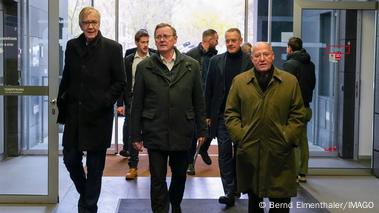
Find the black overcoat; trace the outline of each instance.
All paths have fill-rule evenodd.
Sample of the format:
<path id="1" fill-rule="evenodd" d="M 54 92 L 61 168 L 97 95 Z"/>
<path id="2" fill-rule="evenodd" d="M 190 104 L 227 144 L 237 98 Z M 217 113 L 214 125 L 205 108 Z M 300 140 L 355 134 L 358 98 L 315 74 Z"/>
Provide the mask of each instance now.
<path id="1" fill-rule="evenodd" d="M 77 148 L 80 150 L 103 150 L 110 147 L 112 133 L 114 109 L 114 103 L 120 96 L 125 84 L 125 75 L 122 54 L 122 47 L 119 43 L 101 36 L 100 31 L 95 39 L 87 45 L 83 33 L 77 38 L 68 41 L 65 53 L 65 63 L 62 80 L 59 87 L 58 100 L 58 106 L 59 112 L 58 119 L 58 123 L 65 124 L 63 138 L 63 146 L 66 148 Z"/>

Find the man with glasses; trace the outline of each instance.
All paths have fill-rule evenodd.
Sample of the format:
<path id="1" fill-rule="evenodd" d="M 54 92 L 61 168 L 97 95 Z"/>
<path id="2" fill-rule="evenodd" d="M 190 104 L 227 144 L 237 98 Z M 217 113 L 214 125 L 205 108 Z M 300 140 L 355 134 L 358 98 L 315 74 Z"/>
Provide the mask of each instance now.
<path id="1" fill-rule="evenodd" d="M 65 124 L 63 136 L 63 161 L 77 190 L 80 195 L 78 203 L 78 212 L 86 212 L 94 213 L 98 211 L 97 203 L 101 189 L 101 183 L 103 171 L 105 165 L 106 151 L 110 146 L 112 134 L 114 111 L 114 104 L 120 96 L 125 84 L 125 77 L 122 54 L 122 46 L 118 43 L 102 36 L 99 29 L 100 25 L 100 14 L 94 7 L 84 7 L 79 14 L 79 23 L 80 27 L 83 32 L 79 37 L 68 41 L 65 54 L 65 62 L 62 79 L 59 87 L 58 100 L 58 106 L 59 112 L 58 119 L 58 123 Z M 86 172 L 83 167 L 82 160 L 84 151 L 86 151 Z"/>
<path id="2" fill-rule="evenodd" d="M 237 190 L 249 194 L 249 212 L 264 213 L 263 197 L 268 197 L 273 208 L 269 212 L 288 212 L 291 207 L 291 198 L 297 195 L 295 156 L 294 148 L 297 146 L 305 115 L 305 109 L 303 103 L 299 84 L 294 76 L 273 66 L 275 56 L 270 44 L 263 42 L 259 42 L 254 45 L 251 58 L 254 68 L 236 76 L 233 81 L 227 100 L 225 111 L 225 120 L 227 129 L 236 145 L 237 175 Z"/>
<path id="3" fill-rule="evenodd" d="M 188 165 L 187 152 L 191 145 L 195 126 L 199 144 L 204 143 L 206 131 L 204 112 L 204 103 L 202 91 L 199 63 L 190 57 L 180 53 L 176 48 L 177 36 L 175 28 L 168 24 L 162 23 L 156 26 L 154 34 L 158 52 L 138 64 L 135 79 L 131 118 L 132 140 L 136 149 L 142 151 L 143 147 L 147 147 L 149 158 L 149 167 L 151 175 L 151 206 L 153 212 L 168 212 L 171 203 L 172 212 L 177 213 L 181 212 L 180 206 L 183 196 L 186 178 L 186 172 Z M 167 161 L 171 168 L 172 176 L 169 190 L 166 183 Z"/>
<path id="4" fill-rule="evenodd" d="M 203 90 L 205 90 L 205 84 L 206 78 L 208 71 L 209 66 L 210 58 L 217 54 L 216 47 L 218 43 L 218 35 L 216 31 L 212 29 L 208 29 L 203 32 L 202 36 L 202 40 L 197 47 L 194 47 L 185 54 L 196 60 L 200 63 L 202 86 Z M 196 152 L 197 138 L 194 138 L 191 148 L 188 153 L 189 166 L 188 167 L 187 174 L 191 175 L 195 175 L 194 156 Z M 200 154 L 203 160 L 207 165 L 211 165 L 212 161 L 208 154 L 208 150 L 210 146 L 212 139 L 211 137 L 208 137 L 206 141 L 200 148 L 199 154 Z"/>
<path id="5" fill-rule="evenodd" d="M 235 159 L 233 155 L 233 145 L 225 126 L 224 115 L 225 104 L 226 100 L 232 80 L 236 75 L 253 67 L 248 54 L 242 52 L 241 47 L 242 41 L 243 41 L 240 30 L 236 28 L 230 28 L 225 32 L 225 37 L 227 52 L 215 56 L 211 58 L 209 68 L 206 84 L 205 98 L 206 100 L 206 111 L 207 123 L 210 129 L 210 137 L 213 138 L 217 137 L 218 144 L 219 166 L 225 196 L 220 196 L 218 201 L 222 204 L 226 204 L 228 206 L 233 206 L 235 202 L 235 197 L 240 194 L 236 193 L 235 172 Z"/>

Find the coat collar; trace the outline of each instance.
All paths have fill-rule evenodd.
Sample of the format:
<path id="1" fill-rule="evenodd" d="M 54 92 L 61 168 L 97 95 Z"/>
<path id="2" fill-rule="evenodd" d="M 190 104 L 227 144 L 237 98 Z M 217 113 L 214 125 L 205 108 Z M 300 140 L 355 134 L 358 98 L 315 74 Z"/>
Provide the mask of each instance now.
<path id="1" fill-rule="evenodd" d="M 101 32 L 99 31 L 97 35 L 93 41 L 91 41 L 87 46 L 86 41 L 84 34 L 83 32 L 74 42 L 74 47 L 78 53 L 80 57 L 84 57 L 89 54 L 91 53 L 88 53 L 93 51 L 88 51 L 89 49 L 93 50 L 95 48 L 99 47 L 101 43 L 102 37 L 103 39 Z"/>
<path id="2" fill-rule="evenodd" d="M 244 80 L 246 84 L 248 84 L 254 81 L 255 78 L 256 80 L 255 69 L 256 68 L 253 68 L 247 71 L 247 76 Z M 273 79 L 275 79 L 280 82 L 282 82 L 283 81 L 282 76 L 282 75 L 279 71 L 275 66 L 273 66 L 274 70 L 273 75 Z"/>

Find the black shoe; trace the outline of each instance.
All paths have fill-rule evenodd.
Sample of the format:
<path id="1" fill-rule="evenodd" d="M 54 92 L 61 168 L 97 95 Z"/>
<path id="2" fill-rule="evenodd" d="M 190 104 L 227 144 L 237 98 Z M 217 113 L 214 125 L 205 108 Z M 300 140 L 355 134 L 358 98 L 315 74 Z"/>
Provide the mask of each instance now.
<path id="1" fill-rule="evenodd" d="M 200 154 L 205 164 L 210 165 L 212 164 L 212 161 L 210 157 L 206 151 L 205 152 L 201 152 Z"/>
<path id="2" fill-rule="evenodd" d="M 241 197 L 241 193 L 237 192 L 234 192 L 233 194 L 235 198 L 239 199 Z"/>
<path id="3" fill-rule="evenodd" d="M 226 204 L 228 207 L 233 206 L 234 206 L 235 202 L 235 199 L 233 194 L 230 195 L 222 196 L 219 197 L 218 202 L 222 204 Z"/>
<path id="4" fill-rule="evenodd" d="M 189 175 L 195 175 L 195 168 L 193 164 L 189 164 L 188 166 L 187 173 Z"/>
<path id="5" fill-rule="evenodd" d="M 125 150 L 121 150 L 119 153 L 119 155 L 123 156 L 124 157 L 129 157 L 130 155 L 129 151 Z"/>

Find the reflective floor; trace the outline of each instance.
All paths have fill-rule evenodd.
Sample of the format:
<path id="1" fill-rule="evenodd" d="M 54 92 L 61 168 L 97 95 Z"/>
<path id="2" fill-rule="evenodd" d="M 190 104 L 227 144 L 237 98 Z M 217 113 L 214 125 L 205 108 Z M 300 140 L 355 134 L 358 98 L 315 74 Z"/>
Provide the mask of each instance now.
<path id="1" fill-rule="evenodd" d="M 328 210 L 331 212 L 370 212 L 375 213 L 379 212 L 379 179 L 372 176 L 309 176 L 307 183 L 301 184 L 301 187 L 311 194 L 317 200 L 326 204 L 343 203 L 345 208 L 333 206 Z M 99 213 L 116 213 L 120 198 L 149 198 L 149 190 L 150 182 L 149 177 L 140 177 L 135 181 L 125 181 L 123 177 L 103 177 L 103 183 L 102 190 L 99 202 Z M 60 202 L 56 205 L 14 205 L 0 204 L 0 213 L 11 213 L 66 213 L 77 212 L 77 206 L 78 195 L 65 169 L 61 159 L 58 167 L 60 167 L 59 184 L 59 196 Z M 216 199 L 223 194 L 220 178 L 216 177 L 188 177 L 184 198 L 211 199 Z M 5 191 L 7 187 L 14 188 L 16 184 L 12 186 L 3 184 L 0 179 L 0 188 Z M 25 173 L 30 181 L 40 177 L 34 175 Z M 18 180 L 13 180 L 14 183 L 20 183 Z M 2 173 L 0 178 L 5 176 Z M 247 198 L 244 195 L 242 199 Z"/>

